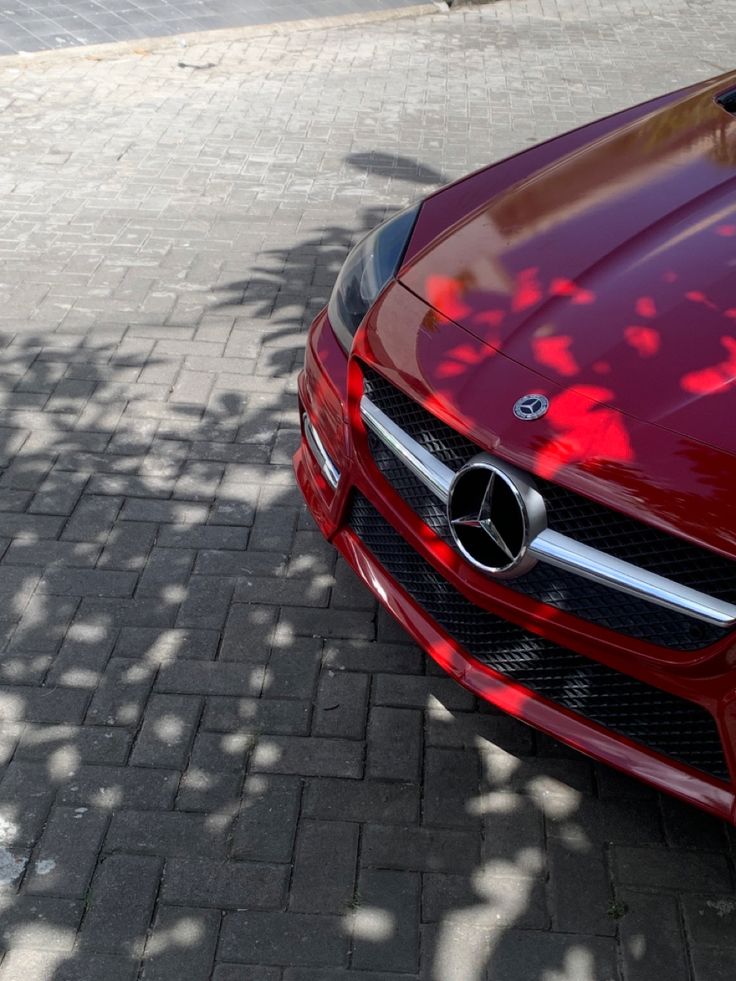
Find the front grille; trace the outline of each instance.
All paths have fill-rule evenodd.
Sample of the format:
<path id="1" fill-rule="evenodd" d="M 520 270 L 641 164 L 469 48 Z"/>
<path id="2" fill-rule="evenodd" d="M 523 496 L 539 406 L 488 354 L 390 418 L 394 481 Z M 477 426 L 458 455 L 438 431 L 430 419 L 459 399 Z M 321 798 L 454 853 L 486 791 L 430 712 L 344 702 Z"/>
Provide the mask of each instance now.
<path id="1" fill-rule="evenodd" d="M 547 480 L 532 477 L 546 501 L 548 527 L 579 542 L 720 599 L 736 603 L 736 575 L 733 562 L 596 503 Z M 660 607 L 541 562 L 530 572 L 503 585 L 604 627 L 653 644 L 686 651 L 696 650 L 721 640 L 729 631 Z M 365 394 L 409 436 L 453 470 L 458 470 L 482 448 L 446 425 L 367 366 L 364 368 Z M 434 496 L 372 433 L 369 446 L 379 470 L 405 501 L 437 534 L 451 542 L 444 509 Z"/>
<path id="2" fill-rule="evenodd" d="M 353 495 L 348 525 L 384 568 L 427 614 L 476 660 L 534 692 L 621 735 L 719 779 L 728 780 L 728 772 L 715 722 L 708 712 L 697 705 L 660 690 L 557 645 L 473 605 L 416 552 L 361 494 Z"/>

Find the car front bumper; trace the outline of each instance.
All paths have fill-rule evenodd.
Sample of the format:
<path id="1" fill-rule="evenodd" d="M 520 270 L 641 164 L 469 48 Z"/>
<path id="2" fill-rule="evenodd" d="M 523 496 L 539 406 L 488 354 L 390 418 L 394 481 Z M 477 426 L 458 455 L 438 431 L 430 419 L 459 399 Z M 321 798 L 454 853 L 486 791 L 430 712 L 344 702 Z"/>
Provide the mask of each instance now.
<path id="1" fill-rule="evenodd" d="M 356 380 L 323 312 L 311 327 L 299 392 L 303 439 L 294 459 L 297 481 L 321 532 L 331 541 L 383 605 L 426 652 L 463 686 L 511 715 L 586 754 L 729 821 L 736 819 L 736 799 L 732 786 L 735 707 L 732 676 L 727 672 L 654 665 L 637 657 L 638 645 L 609 654 L 596 630 L 578 622 L 574 631 L 563 629 L 554 613 L 533 608 L 507 590 L 496 591 L 491 583 L 485 593 L 453 570 L 446 545 L 436 541 L 390 486 L 366 464 L 360 420 L 349 411 L 361 394 L 347 390 Z M 550 646 L 554 656 L 567 653 L 584 667 L 624 680 L 622 691 L 638 696 L 640 688 L 700 709 L 713 724 L 723 750 L 724 772 L 716 777 L 568 707 L 576 701 L 547 697 L 558 688 L 519 682 L 514 673 L 493 668 L 493 658 L 480 660 L 427 602 L 415 586 L 417 562 L 422 575 L 438 575 L 449 590 L 453 602 L 467 603 L 495 624 L 504 621 L 533 642 Z M 566 692 L 579 673 L 574 666 L 563 681 Z"/>

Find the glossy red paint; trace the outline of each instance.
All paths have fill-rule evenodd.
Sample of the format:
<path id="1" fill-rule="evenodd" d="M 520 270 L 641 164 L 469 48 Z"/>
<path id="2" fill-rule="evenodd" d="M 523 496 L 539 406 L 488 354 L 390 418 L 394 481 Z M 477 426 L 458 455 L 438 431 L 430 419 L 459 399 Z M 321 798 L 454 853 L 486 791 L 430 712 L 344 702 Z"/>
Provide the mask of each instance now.
<path id="1" fill-rule="evenodd" d="M 428 529 L 387 484 L 368 453 L 359 408 L 363 380 L 356 359 L 366 362 L 435 415 L 498 457 L 648 523 L 736 560 L 736 291 L 729 288 L 736 210 L 727 200 L 734 188 L 734 127 L 713 96 L 736 85 L 736 74 L 603 120 L 490 168 L 435 195 L 424 204 L 398 280 L 387 287 L 358 330 L 350 360 L 341 349 L 323 311 L 312 327 L 298 393 L 342 477 L 336 493 L 328 486 L 304 442 L 295 457 L 296 476 L 318 523 L 372 590 L 420 644 L 461 683 L 514 715 L 603 761 L 732 821 L 736 802 L 732 786 L 661 756 L 521 688 L 470 658 L 397 585 L 343 523 L 352 489 L 359 489 L 416 550 L 473 603 L 592 659 L 703 706 L 717 720 L 730 770 L 736 774 L 736 638 L 731 636 L 707 649 L 685 652 L 643 643 L 554 609 L 482 574 Z M 534 391 L 549 396 L 550 412 L 532 425 L 515 418 L 510 408 L 520 395 Z"/>

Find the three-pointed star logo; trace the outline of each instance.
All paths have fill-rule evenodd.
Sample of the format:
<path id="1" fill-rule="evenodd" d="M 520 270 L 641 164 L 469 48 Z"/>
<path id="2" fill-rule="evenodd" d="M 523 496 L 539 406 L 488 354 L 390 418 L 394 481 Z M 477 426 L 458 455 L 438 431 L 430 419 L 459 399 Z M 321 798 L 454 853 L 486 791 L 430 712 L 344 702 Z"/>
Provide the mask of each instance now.
<path id="1" fill-rule="evenodd" d="M 451 520 L 451 525 L 479 529 L 485 532 L 499 549 L 512 561 L 517 557 L 510 549 L 494 523 L 492 515 L 492 504 L 496 474 L 492 471 L 480 507 L 477 514 L 471 514 Z"/>

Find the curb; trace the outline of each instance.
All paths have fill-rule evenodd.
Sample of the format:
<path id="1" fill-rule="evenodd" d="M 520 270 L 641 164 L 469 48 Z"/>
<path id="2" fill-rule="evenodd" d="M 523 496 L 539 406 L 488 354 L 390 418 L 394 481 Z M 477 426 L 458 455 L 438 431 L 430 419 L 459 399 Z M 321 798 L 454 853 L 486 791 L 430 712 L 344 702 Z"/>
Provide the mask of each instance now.
<path id="1" fill-rule="evenodd" d="M 145 55 L 177 48 L 204 45 L 223 42 L 237 42 L 270 35 L 322 29 L 346 28 L 364 24 L 380 23 L 413 17 L 449 12 L 449 7 L 445 0 L 434 0 L 430 3 L 421 3 L 396 10 L 346 14 L 330 17 L 318 17 L 259 25 L 254 25 L 156 37 L 149 37 L 120 42 L 91 45 L 82 45 L 0 57 L 0 69 L 26 67 L 44 62 L 55 62 L 85 59 L 99 61 L 113 59 L 131 55 Z"/>

